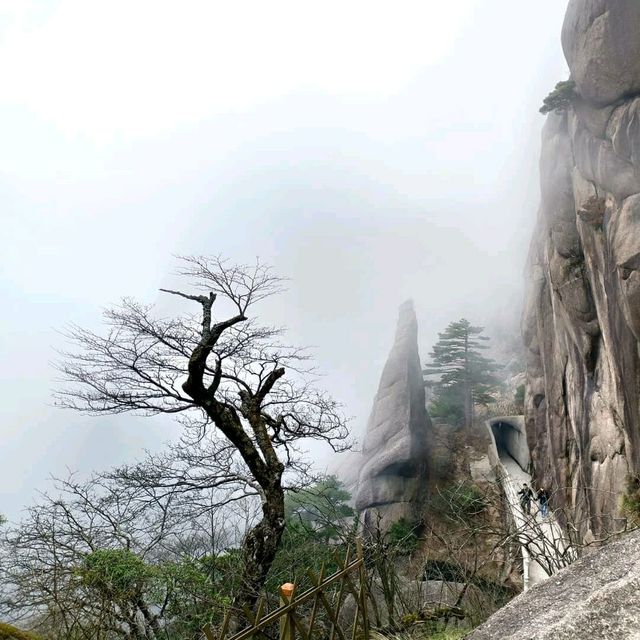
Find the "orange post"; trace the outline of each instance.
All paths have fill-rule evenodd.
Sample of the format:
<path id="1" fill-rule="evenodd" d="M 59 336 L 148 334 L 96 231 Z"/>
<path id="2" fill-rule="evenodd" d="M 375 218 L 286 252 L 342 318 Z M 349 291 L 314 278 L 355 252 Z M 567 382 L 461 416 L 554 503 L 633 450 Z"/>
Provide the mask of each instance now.
<path id="1" fill-rule="evenodd" d="M 296 586 L 292 583 L 285 583 L 280 587 L 281 595 L 287 598 L 288 599 L 290 599 L 294 591 L 295 587 Z"/>
<path id="2" fill-rule="evenodd" d="M 280 640 L 294 640 L 295 636 L 295 630 L 292 618 L 290 613 L 284 613 L 280 618 L 280 631 L 279 636 Z M 281 605 L 284 606 L 290 603 L 295 590 L 295 585 L 292 583 L 286 583 L 280 586 L 280 595 Z"/>

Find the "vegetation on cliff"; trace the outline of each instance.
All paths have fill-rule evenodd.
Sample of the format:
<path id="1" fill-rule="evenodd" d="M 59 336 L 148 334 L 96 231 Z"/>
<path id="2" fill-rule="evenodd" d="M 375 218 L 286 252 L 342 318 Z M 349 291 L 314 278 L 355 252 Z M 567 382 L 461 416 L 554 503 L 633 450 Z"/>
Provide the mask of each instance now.
<path id="1" fill-rule="evenodd" d="M 543 101 L 543 105 L 539 108 L 540 113 L 545 114 L 552 112 L 559 114 L 568 109 L 571 105 L 576 96 L 576 84 L 571 80 L 558 82 L 554 88 Z"/>
<path id="2" fill-rule="evenodd" d="M 640 477 L 636 476 L 629 476 L 627 479 L 626 489 L 621 501 L 621 508 L 623 513 L 626 517 L 631 525 L 636 527 L 640 525 Z"/>
<path id="3" fill-rule="evenodd" d="M 498 387 L 498 380 L 494 373 L 498 368 L 493 360 L 482 355 L 482 351 L 487 349 L 489 338 L 483 335 L 484 328 L 472 325 L 468 320 L 462 319 L 448 325 L 444 332 L 439 333 L 439 339 L 432 349 L 431 355 L 432 361 L 427 364 L 423 372 L 427 377 L 437 376 L 437 380 L 427 382 L 434 392 L 430 408 L 431 415 L 457 426 L 463 424 L 469 429 L 473 421 L 474 405 L 485 405 L 493 400 L 493 393 Z"/>

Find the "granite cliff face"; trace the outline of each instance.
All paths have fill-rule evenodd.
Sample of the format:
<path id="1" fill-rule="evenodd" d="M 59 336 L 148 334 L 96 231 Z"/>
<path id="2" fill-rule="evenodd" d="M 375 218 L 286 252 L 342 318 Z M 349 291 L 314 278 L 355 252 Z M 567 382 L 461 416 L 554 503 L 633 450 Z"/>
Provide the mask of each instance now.
<path id="1" fill-rule="evenodd" d="M 586 536 L 619 527 L 620 499 L 628 475 L 640 473 L 640 104 L 640 2 L 636 0 L 570 0 L 562 32 L 562 44 L 578 94 L 568 110 L 550 115 L 543 130 L 541 163 L 541 203 L 530 254 L 528 291 L 523 326 L 527 355 L 526 430 L 532 457 L 538 479 L 558 490 L 555 507 L 567 505 L 575 510 L 575 518 Z"/>
<path id="2" fill-rule="evenodd" d="M 356 508 L 360 513 L 365 528 L 379 526 L 384 531 L 394 522 L 403 517 L 412 522 L 419 520 L 427 477 L 427 457 L 432 426 L 425 405 L 425 393 L 417 342 L 417 323 L 412 303 L 408 301 L 401 305 L 394 343 L 382 374 L 365 435 L 356 498 Z"/>

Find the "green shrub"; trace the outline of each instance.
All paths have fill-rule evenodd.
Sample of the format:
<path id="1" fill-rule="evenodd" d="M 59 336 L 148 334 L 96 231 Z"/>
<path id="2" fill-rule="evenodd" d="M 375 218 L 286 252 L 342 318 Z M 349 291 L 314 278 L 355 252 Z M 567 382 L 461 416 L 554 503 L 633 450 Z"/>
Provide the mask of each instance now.
<path id="1" fill-rule="evenodd" d="M 515 392 L 514 397 L 514 401 L 518 410 L 522 411 L 524 409 L 525 393 L 525 385 L 523 384 L 518 386 Z"/>
<path id="2" fill-rule="evenodd" d="M 629 520 L 633 523 L 640 523 L 640 477 L 636 476 L 628 476 L 626 486 L 626 491 L 623 495 L 622 500 L 622 511 Z"/>
<path id="3" fill-rule="evenodd" d="M 343 483 L 334 475 L 329 475 L 310 487 L 296 492 L 288 491 L 285 497 L 285 517 L 288 525 L 295 525 L 299 530 L 306 529 L 310 537 L 327 542 L 332 538 L 340 538 L 346 521 L 354 517 L 355 513 L 348 503 L 352 495 L 346 490 Z"/>
<path id="4" fill-rule="evenodd" d="M 576 95 L 575 86 L 575 82 L 570 80 L 557 83 L 555 87 L 543 101 L 543 105 L 539 110 L 541 114 L 546 114 L 552 111 L 556 113 L 561 113 L 568 109 Z"/>
<path id="5" fill-rule="evenodd" d="M 429 413 L 432 418 L 438 418 L 450 425 L 456 427 L 464 425 L 464 407 L 463 400 L 460 396 L 459 390 L 450 388 L 443 389 L 438 390 L 438 394 L 431 402 L 429 406 Z"/>
<path id="6" fill-rule="evenodd" d="M 86 556 L 79 572 L 81 579 L 85 585 L 94 589 L 103 595 L 119 599 L 129 598 L 139 592 L 143 585 L 151 577 L 152 569 L 137 555 L 126 549 L 102 549 L 91 553 Z"/>
<path id="7" fill-rule="evenodd" d="M 474 485 L 463 482 L 460 483 L 447 487 L 441 491 L 438 502 L 439 509 L 447 515 L 457 518 L 463 517 L 468 518 L 476 516 L 482 513 L 486 506 L 486 501 L 480 489 Z"/>
<path id="8" fill-rule="evenodd" d="M 418 537 L 416 533 L 416 529 L 406 518 L 402 518 L 391 525 L 388 533 L 389 541 L 395 548 L 400 553 L 404 555 L 409 555 L 414 552 L 418 544 Z"/>
<path id="9" fill-rule="evenodd" d="M 12 626 L 4 623 L 0 623 L 0 640 L 40 640 L 39 637 L 32 633 L 23 631 Z"/>

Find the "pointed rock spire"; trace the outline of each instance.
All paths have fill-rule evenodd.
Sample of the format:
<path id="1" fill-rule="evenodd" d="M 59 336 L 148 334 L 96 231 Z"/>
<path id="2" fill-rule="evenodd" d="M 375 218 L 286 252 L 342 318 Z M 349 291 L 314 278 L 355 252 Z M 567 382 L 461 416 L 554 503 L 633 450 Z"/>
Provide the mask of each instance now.
<path id="1" fill-rule="evenodd" d="M 384 532 L 399 518 L 406 518 L 409 522 L 416 523 L 420 520 L 421 510 L 427 479 L 427 459 L 432 426 L 425 405 L 425 392 L 417 341 L 417 322 L 413 304 L 410 300 L 401 304 L 394 343 L 383 370 L 367 426 L 362 453 L 362 465 L 359 476 L 356 498 L 356 508 L 360 513 L 365 528 L 380 527 Z"/>

